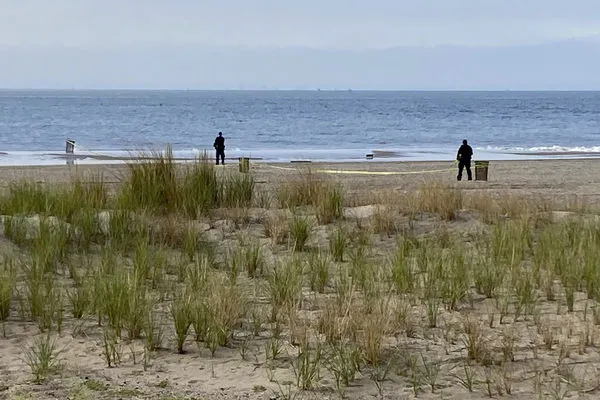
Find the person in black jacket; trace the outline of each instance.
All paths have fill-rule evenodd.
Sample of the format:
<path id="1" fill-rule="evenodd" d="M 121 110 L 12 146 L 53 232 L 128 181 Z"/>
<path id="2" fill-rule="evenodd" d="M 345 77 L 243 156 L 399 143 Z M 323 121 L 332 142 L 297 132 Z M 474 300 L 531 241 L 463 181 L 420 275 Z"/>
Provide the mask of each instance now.
<path id="1" fill-rule="evenodd" d="M 225 153 L 224 154 L 225 148 L 225 139 L 222 135 L 222 132 L 219 132 L 217 137 L 215 138 L 214 145 L 213 145 L 216 151 L 216 165 L 219 165 L 219 157 L 221 160 L 222 165 L 224 165 Z"/>
<path id="2" fill-rule="evenodd" d="M 473 155 L 473 150 L 468 144 L 466 139 L 464 139 L 457 153 L 457 159 L 459 163 L 458 168 L 458 172 L 457 179 L 459 182 L 462 178 L 463 169 L 467 168 L 466 169 L 469 182 L 472 178 L 471 165 L 471 159 Z"/>

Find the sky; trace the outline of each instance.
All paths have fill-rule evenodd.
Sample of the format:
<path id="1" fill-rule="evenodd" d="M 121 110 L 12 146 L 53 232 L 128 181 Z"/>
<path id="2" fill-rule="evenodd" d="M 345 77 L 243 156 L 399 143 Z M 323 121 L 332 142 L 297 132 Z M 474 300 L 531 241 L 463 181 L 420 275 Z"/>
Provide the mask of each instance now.
<path id="1" fill-rule="evenodd" d="M 56 57 L 65 57 L 65 49 L 84 51 L 91 56 L 111 57 L 105 53 L 130 49 L 146 51 L 144 61 L 149 62 L 163 51 L 189 53 L 190 48 L 232 51 L 236 48 L 253 49 L 282 49 L 305 48 L 323 50 L 365 51 L 405 46 L 428 48 L 443 45 L 470 46 L 489 48 L 549 43 L 577 38 L 600 37 L 600 0 L 189 0 L 0 0 L 0 50 L 11 50 L 0 61 L 0 87 L 68 85 L 68 79 L 57 75 L 44 77 L 43 67 L 22 69 L 27 61 L 43 59 L 58 67 L 60 60 L 53 60 L 52 52 L 56 50 Z M 218 78 L 227 86 L 242 84 L 235 79 L 237 72 L 230 69 L 231 80 Z M 113 72 L 115 85 L 127 84 L 126 77 Z M 84 77 L 77 75 L 74 84 L 87 86 Z M 112 85 L 107 71 L 102 85 Z M 310 76 L 300 79 L 310 84 Z M 176 70 L 170 69 L 163 72 L 173 74 Z"/>
<path id="2" fill-rule="evenodd" d="M 423 46 L 446 44 L 493 46 L 531 43 L 600 34 L 600 1 L 592 0 L 272 0 L 0 0 L 0 45 L 24 46 L 57 45 L 81 47 L 107 47 L 128 45 L 179 44 L 199 43 L 218 46 L 283 47 L 297 46 L 317 48 L 377 48 L 408 45 Z"/>

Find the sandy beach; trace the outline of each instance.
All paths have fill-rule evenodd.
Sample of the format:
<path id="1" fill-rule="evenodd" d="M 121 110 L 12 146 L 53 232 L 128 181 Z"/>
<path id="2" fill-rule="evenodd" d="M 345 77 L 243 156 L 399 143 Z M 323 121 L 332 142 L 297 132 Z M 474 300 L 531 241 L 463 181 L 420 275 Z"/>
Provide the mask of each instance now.
<path id="1" fill-rule="evenodd" d="M 359 198 L 374 191 L 391 190 L 413 190 L 424 182 L 434 181 L 467 191 L 486 191 L 492 193 L 509 193 L 528 196 L 537 196 L 564 201 L 570 201 L 575 198 L 595 203 L 600 201 L 600 159 L 553 159 L 529 161 L 490 161 L 487 181 L 466 181 L 456 182 L 457 169 L 454 162 L 389 162 L 381 161 L 350 163 L 251 163 L 251 170 L 255 175 L 258 186 L 268 188 L 297 175 L 299 171 L 310 171 L 328 170 L 322 176 L 335 181 L 339 181 L 350 194 Z M 85 176 L 91 174 L 102 174 L 104 180 L 110 184 L 118 184 L 128 170 L 125 165 L 112 164 L 108 165 L 47 166 L 0 167 L 0 186 L 6 186 L 11 182 L 23 179 L 39 182 L 64 183 L 70 181 L 73 176 Z M 225 171 L 237 171 L 238 163 L 232 160 L 224 167 Z"/>
<path id="2" fill-rule="evenodd" d="M 405 360 L 396 365 L 392 355 L 384 368 L 366 361 L 342 395 L 351 399 L 467 398 L 472 399 L 507 396 L 522 399 L 547 398 L 597 398 L 600 332 L 599 325 L 590 322 L 597 303 L 587 299 L 582 291 L 575 292 L 574 312 L 567 312 L 563 294 L 557 295 L 558 301 L 546 301 L 540 285 L 535 313 L 511 322 L 499 322 L 494 299 L 471 293 L 457 309 L 440 308 L 439 325 L 428 328 L 425 303 L 408 297 L 400 303 L 407 307 L 411 326 L 404 320 L 402 329 L 391 330 L 384 335 L 381 347 Z M 293 399 L 336 399 L 342 396 L 326 363 L 310 390 L 298 391 L 297 362 L 300 352 L 292 321 L 285 324 L 280 343 L 281 356 L 269 358 L 273 328 L 264 321 L 254 338 L 248 339 L 245 322 L 235 328 L 234 338 L 213 357 L 207 349 L 188 338 L 185 355 L 173 351 L 174 334 L 170 324 L 165 321 L 165 337 L 161 347 L 146 363 L 143 340 L 119 341 L 120 357 L 117 367 L 108 367 L 104 356 L 102 329 L 97 327 L 94 314 L 74 320 L 66 304 L 62 332 L 54 335 L 60 354 L 61 369 L 42 383 L 34 383 L 23 354 L 35 338 L 43 336 L 22 307 L 25 290 L 22 286 L 15 293 L 10 315 L 3 324 L 4 334 L 0 339 L 0 399 Z M 365 261 L 376 264 L 388 262 L 399 236 L 408 235 L 403 228 L 386 235 L 373 231 L 374 218 L 381 218 L 374 204 L 381 198 L 410 195 L 426 185 L 443 187 L 443 194 L 459 190 L 464 204 L 449 221 L 430 212 L 408 217 L 400 212 L 394 220 L 419 237 L 449 233 L 471 250 L 475 245 L 475 236 L 493 226 L 468 205 L 468 198 L 516 198 L 551 204 L 555 216 L 570 211 L 600 209 L 600 159 L 556 160 L 533 161 L 490 161 L 487 181 L 457 181 L 454 162 L 272 163 L 250 163 L 256 184 L 255 191 L 275 196 L 282 185 L 297 178 L 308 169 L 319 178 L 342 186 L 345 193 L 344 222 L 349 230 L 367 230 L 372 249 Z M 282 210 L 272 202 L 270 207 L 254 205 L 248 209 L 239 224 L 234 214 L 214 212 L 195 221 L 205 236 L 217 244 L 217 259 L 241 244 L 240 236 L 259 240 L 269 261 L 290 253 L 290 243 L 276 243 L 265 234 L 266 221 Z M 0 188 L 24 180 L 48 184 L 67 184 L 74 176 L 87 177 L 100 175 L 114 191 L 128 172 L 125 165 L 86 165 L 82 166 L 0 167 Z M 507 331 L 514 333 L 512 359 L 501 362 L 468 361 L 463 326 L 468 315 L 480 322 L 490 349 L 505 356 Z M 332 276 L 323 293 L 317 293 L 304 286 L 297 317 L 293 322 L 304 321 L 311 330 L 316 329 L 327 304 L 338 289 Z M 264 292 L 268 279 L 253 279 L 240 275 L 239 284 L 255 296 L 252 302 L 267 308 L 270 300 Z M 316 224 L 307 245 L 311 252 L 327 248 L 336 224 Z M 19 255 L 23 251 L 3 234 L 0 239 L 3 254 Z M 373 314 L 365 313 L 355 322 L 376 324 Z M 232 162 L 216 171 L 237 173 L 238 163 Z M 465 382 L 471 369 L 477 375 L 472 386 Z M 350 266 L 349 257 L 337 266 Z M 553 332 L 549 345 L 546 330 Z M 58 273 L 65 280 L 66 271 Z M 532 265 L 528 258 L 523 265 Z"/>

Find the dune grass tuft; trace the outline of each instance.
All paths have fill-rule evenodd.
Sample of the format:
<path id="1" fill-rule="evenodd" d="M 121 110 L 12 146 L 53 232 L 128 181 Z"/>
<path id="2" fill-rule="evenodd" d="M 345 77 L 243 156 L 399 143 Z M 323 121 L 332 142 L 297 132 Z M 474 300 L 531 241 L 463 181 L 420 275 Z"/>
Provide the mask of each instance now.
<path id="1" fill-rule="evenodd" d="M 298 215 L 295 215 L 290 222 L 289 230 L 290 232 L 290 237 L 293 243 L 293 247 L 294 251 L 303 251 L 310 236 L 313 227 L 311 223 L 307 217 Z"/>
<path id="2" fill-rule="evenodd" d="M 39 383 L 43 381 L 51 374 L 57 372 L 61 365 L 59 358 L 61 352 L 57 347 L 55 339 L 49 335 L 44 335 L 38 336 L 30 347 L 26 349 L 24 356 L 25 363 L 29 366 L 34 377 L 34 381 Z"/>
<path id="3" fill-rule="evenodd" d="M 343 217 L 343 205 L 344 199 L 341 186 L 337 185 L 326 185 L 321 191 L 316 200 L 315 209 L 317 219 L 320 224 L 328 224 L 337 220 L 341 220 Z"/>
<path id="4" fill-rule="evenodd" d="M 6 321 L 10 316 L 16 277 L 15 276 L 16 272 L 12 260 L 6 257 L 3 261 L 0 267 L 0 321 Z"/>
<path id="5" fill-rule="evenodd" d="M 164 152 L 158 151 L 153 151 L 149 153 L 141 153 L 139 156 L 141 160 L 135 160 L 128 163 L 128 175 L 121 190 L 117 203 L 121 208 L 130 209 L 145 209 L 158 212 L 171 212 L 177 209 L 179 196 L 176 166 L 170 145 Z"/>

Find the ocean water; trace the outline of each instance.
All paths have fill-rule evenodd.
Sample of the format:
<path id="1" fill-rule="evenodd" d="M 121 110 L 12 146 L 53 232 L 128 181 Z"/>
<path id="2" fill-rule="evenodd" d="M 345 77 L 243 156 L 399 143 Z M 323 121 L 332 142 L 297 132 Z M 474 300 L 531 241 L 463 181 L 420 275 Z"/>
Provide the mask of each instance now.
<path id="1" fill-rule="evenodd" d="M 475 151 L 474 159 L 489 160 L 600 156 L 600 92 L 415 92 L 311 91 L 0 91 L 0 165 L 29 165 L 64 164 L 66 160 L 77 163 L 123 162 L 109 157 L 128 157 L 143 151 L 164 149 L 169 143 L 177 157 L 192 158 L 207 150 L 212 157 L 212 143 L 219 130 L 226 138 L 226 158 L 250 157 L 267 161 L 316 160 L 331 161 L 365 161 L 365 154 L 375 153 L 375 160 L 453 160 L 462 139 L 467 138 Z M 65 158 L 65 139 L 75 140 L 75 158 Z"/>

